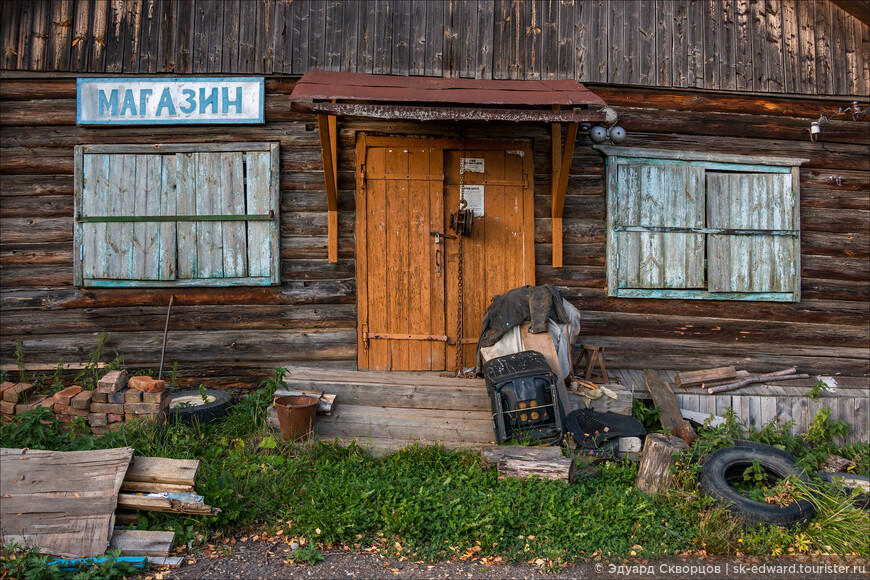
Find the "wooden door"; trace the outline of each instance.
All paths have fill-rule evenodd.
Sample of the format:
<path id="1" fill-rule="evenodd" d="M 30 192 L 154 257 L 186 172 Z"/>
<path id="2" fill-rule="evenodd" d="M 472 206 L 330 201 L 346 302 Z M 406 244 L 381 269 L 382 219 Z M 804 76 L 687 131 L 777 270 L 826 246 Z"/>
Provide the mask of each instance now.
<path id="1" fill-rule="evenodd" d="M 462 308 L 462 331 L 459 340 L 462 346 L 462 367 L 474 367 L 476 347 L 484 314 L 493 297 L 516 287 L 535 283 L 534 238 L 534 217 L 531 148 L 525 143 L 472 143 L 463 150 L 453 149 L 445 151 L 446 197 L 445 201 L 446 213 L 455 212 L 459 205 L 460 173 L 460 158 L 477 161 L 466 162 L 466 167 L 479 167 L 482 159 L 483 172 L 466 170 L 464 176 L 465 196 L 470 208 L 482 209 L 481 215 L 476 210 L 471 235 L 463 238 L 462 290 L 461 299 L 459 293 L 459 242 L 453 238 L 448 240 L 447 262 L 446 309 L 448 333 L 451 339 L 448 349 L 448 370 L 455 370 L 458 309 Z"/>
<path id="2" fill-rule="evenodd" d="M 358 365 L 361 369 L 384 370 L 439 370 L 444 368 L 447 337 L 445 328 L 443 248 L 434 243 L 432 232 L 443 232 L 444 213 L 443 200 L 443 151 L 417 138 L 391 141 L 376 140 L 367 148 L 365 138 L 361 137 L 358 146 L 357 253 L 359 328 Z"/>
<path id="3" fill-rule="evenodd" d="M 456 342 L 462 345 L 463 367 L 472 366 L 483 313 L 493 296 L 517 286 L 534 283 L 532 156 L 530 147 L 525 143 L 473 142 L 461 149 L 459 141 L 390 138 L 360 136 L 357 145 L 357 198 L 358 368 L 376 370 L 455 370 Z M 460 149 L 463 157 L 482 161 L 483 171 L 466 171 L 464 181 L 471 207 L 478 207 L 470 236 L 463 238 L 462 296 L 459 292 L 459 239 L 437 236 L 433 233 L 453 235 L 449 227 L 449 214 L 459 208 Z M 459 307 L 463 314 L 461 334 L 457 329 Z"/>

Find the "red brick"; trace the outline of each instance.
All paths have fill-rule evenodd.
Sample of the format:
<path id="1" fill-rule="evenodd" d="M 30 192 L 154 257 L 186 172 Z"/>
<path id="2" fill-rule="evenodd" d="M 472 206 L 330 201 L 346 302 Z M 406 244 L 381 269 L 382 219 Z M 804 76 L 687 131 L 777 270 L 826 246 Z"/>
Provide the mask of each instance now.
<path id="1" fill-rule="evenodd" d="M 0 401 L 0 412 L 4 415 L 14 415 L 15 411 L 16 403 L 3 400 L 5 401 Z"/>
<path id="2" fill-rule="evenodd" d="M 106 413 L 90 413 L 88 416 L 88 423 L 92 426 L 105 426 L 108 424 L 107 415 Z"/>
<path id="3" fill-rule="evenodd" d="M 26 398 L 33 392 L 35 388 L 34 385 L 25 383 L 18 383 L 13 386 L 6 389 L 2 394 L 3 400 L 17 403 Z"/>
<path id="4" fill-rule="evenodd" d="M 127 372 L 124 370 L 117 370 L 115 371 L 111 371 L 102 377 L 98 382 L 97 390 L 106 393 L 115 393 L 121 390 L 127 383 Z"/>
<path id="5" fill-rule="evenodd" d="M 129 377 L 128 386 L 132 389 L 151 393 L 163 391 L 165 387 L 165 381 L 159 380 L 146 376 Z"/>
<path id="6" fill-rule="evenodd" d="M 161 407 L 160 403 L 133 403 L 125 405 L 127 412 L 133 412 L 135 415 L 152 414 L 160 413 Z"/>
<path id="7" fill-rule="evenodd" d="M 123 423 L 116 423 L 105 426 L 92 426 L 91 431 L 95 434 L 99 435 L 103 435 L 110 432 L 118 431 L 121 427 Z"/>
<path id="8" fill-rule="evenodd" d="M 77 409 L 82 409 L 86 410 L 90 407 L 91 401 L 93 395 L 93 391 L 82 391 L 71 399 L 70 406 Z"/>
<path id="9" fill-rule="evenodd" d="M 169 393 L 165 390 L 161 391 L 155 392 L 142 392 L 142 402 L 149 403 L 162 403 L 164 399 L 169 399 Z"/>
<path id="10" fill-rule="evenodd" d="M 0 383 L 0 395 L 4 392 L 9 388 L 13 387 L 16 383 L 8 381 L 3 381 L 5 382 Z"/>
<path id="11" fill-rule="evenodd" d="M 91 403 L 90 408 L 91 412 L 97 413 L 101 413 L 124 414 L 124 404 L 103 403 Z"/>
<path id="12" fill-rule="evenodd" d="M 15 407 L 16 414 L 24 413 L 33 409 L 37 406 L 43 401 L 47 399 L 47 395 L 41 394 L 39 395 L 33 395 L 28 398 L 26 402 L 17 404 Z"/>
<path id="13" fill-rule="evenodd" d="M 90 413 L 88 409 L 78 409 L 71 406 L 55 404 L 55 412 L 58 416 L 62 415 L 75 416 L 86 416 Z"/>
<path id="14" fill-rule="evenodd" d="M 147 393 L 134 389 L 130 388 L 125 391 L 125 398 L 124 402 L 129 404 L 130 403 L 138 403 L 143 402 L 143 395 Z"/>
<path id="15" fill-rule="evenodd" d="M 108 414 L 107 415 L 107 419 L 108 423 L 115 423 L 123 421 L 124 421 L 125 414 L 114 414 L 110 413 Z"/>
<path id="16" fill-rule="evenodd" d="M 94 391 L 91 401 L 94 403 L 104 403 L 108 402 L 108 395 L 109 394 L 97 391 Z"/>
<path id="17" fill-rule="evenodd" d="M 75 385 L 67 387 L 62 390 L 57 392 L 54 396 L 55 402 L 64 405 L 69 405 L 72 398 L 77 395 L 83 390 L 81 386 Z"/>

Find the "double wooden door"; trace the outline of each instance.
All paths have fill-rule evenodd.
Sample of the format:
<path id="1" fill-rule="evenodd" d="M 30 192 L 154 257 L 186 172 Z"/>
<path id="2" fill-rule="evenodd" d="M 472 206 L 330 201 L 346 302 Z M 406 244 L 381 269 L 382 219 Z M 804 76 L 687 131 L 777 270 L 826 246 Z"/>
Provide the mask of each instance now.
<path id="1" fill-rule="evenodd" d="M 466 141 L 434 139 L 377 137 L 359 135 L 357 145 L 356 249 L 358 296 L 358 368 L 378 370 L 455 370 L 457 348 L 461 348 L 462 367 L 472 366 L 483 314 L 492 297 L 519 285 L 534 284 L 534 226 L 532 152 L 527 142 Z M 449 227 L 450 214 L 458 211 L 460 200 L 460 180 L 468 206 L 475 214 L 470 235 L 462 238 L 462 268 L 459 264 L 460 241 Z"/>

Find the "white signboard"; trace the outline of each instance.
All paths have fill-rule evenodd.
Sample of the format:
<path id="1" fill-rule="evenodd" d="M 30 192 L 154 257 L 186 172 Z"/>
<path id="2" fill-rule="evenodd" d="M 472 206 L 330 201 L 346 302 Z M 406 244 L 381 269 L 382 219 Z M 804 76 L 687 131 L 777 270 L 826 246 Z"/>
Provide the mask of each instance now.
<path id="1" fill-rule="evenodd" d="M 239 124 L 264 123 L 264 79 L 248 77 L 156 78 L 77 78 L 77 124 L 89 125 L 206 124 L 232 123 Z"/>
<path id="2" fill-rule="evenodd" d="M 461 160 L 462 170 L 468 172 L 480 173 L 484 173 L 485 169 L 484 158 L 462 158 Z"/>
<path id="3" fill-rule="evenodd" d="M 482 217 L 484 214 L 484 198 L 485 190 L 483 185 L 463 185 L 461 192 L 463 197 L 467 202 L 467 209 L 472 210 L 475 217 Z"/>

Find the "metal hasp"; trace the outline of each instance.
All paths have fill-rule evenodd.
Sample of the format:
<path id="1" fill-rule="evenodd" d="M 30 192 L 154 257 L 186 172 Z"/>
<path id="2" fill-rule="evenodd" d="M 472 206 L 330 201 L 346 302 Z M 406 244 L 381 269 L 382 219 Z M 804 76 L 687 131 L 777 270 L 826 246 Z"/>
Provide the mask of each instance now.
<path id="1" fill-rule="evenodd" d="M 553 267 L 562 267 L 562 218 L 570 164 L 580 123 L 608 123 L 612 120 L 602 99 L 575 80 L 528 81 L 428 78 L 314 70 L 306 72 L 297 83 L 291 95 L 293 111 L 317 115 L 319 128 L 328 205 L 328 254 L 330 263 L 338 261 L 337 178 L 337 116 L 362 117 L 388 120 L 505 122 L 520 123 L 546 123 L 552 125 L 552 229 Z M 568 124 L 564 145 L 561 140 L 561 123 Z"/>

